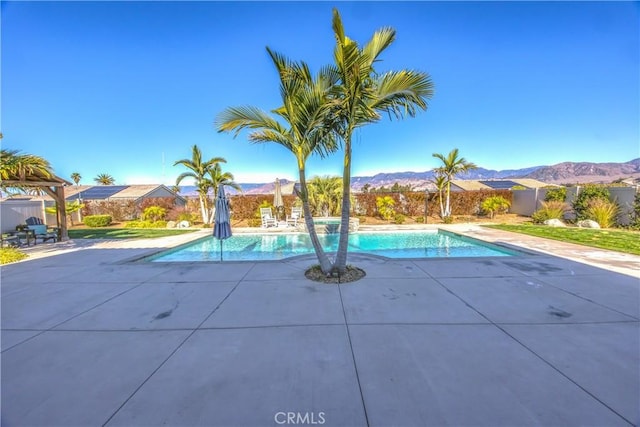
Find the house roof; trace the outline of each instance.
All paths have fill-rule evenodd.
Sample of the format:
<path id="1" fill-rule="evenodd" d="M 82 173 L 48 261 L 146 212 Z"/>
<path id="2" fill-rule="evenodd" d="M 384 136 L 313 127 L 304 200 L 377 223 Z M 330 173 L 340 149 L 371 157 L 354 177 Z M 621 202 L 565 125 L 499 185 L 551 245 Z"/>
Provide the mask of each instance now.
<path id="1" fill-rule="evenodd" d="M 483 184 L 479 181 L 475 180 L 451 180 L 451 184 L 465 191 L 485 190 L 491 188 L 488 186 Z"/>
<path id="2" fill-rule="evenodd" d="M 161 184 L 153 185 L 113 185 L 109 186 L 97 185 L 94 186 L 90 185 L 71 185 L 65 187 L 65 200 L 71 202 L 76 201 L 79 197 L 83 200 L 127 199 L 132 199 L 136 200 L 144 197 L 157 189 L 162 188 L 174 194 L 169 188 Z M 39 195 L 35 196 L 25 195 L 18 196 L 23 199 L 52 201 L 53 199 L 47 195 Z M 183 200 L 187 200 L 180 195 L 174 195 Z"/>
<path id="3" fill-rule="evenodd" d="M 484 190 L 495 189 L 510 189 L 517 185 L 520 185 L 529 188 L 540 188 L 549 186 L 549 184 L 533 179 L 516 179 L 504 179 L 482 180 L 452 180 L 452 184 L 464 191 Z"/>

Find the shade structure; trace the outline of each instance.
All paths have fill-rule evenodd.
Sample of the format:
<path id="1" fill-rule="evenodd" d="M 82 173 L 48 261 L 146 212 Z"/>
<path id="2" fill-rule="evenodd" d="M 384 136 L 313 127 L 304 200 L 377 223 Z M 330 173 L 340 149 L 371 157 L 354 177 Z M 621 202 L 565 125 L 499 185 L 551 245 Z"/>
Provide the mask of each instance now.
<path id="1" fill-rule="evenodd" d="M 230 214 L 228 201 L 226 197 L 223 184 L 221 184 L 218 189 L 218 194 L 215 201 L 215 208 L 213 236 L 220 241 L 220 260 L 223 261 L 223 241 L 232 236 L 230 221 Z"/>
<path id="2" fill-rule="evenodd" d="M 276 217 L 278 217 L 279 212 L 283 210 L 284 206 L 280 181 L 278 178 L 276 178 L 274 188 L 274 200 L 273 204 L 276 212 Z M 278 220 L 281 218 L 277 218 Z"/>

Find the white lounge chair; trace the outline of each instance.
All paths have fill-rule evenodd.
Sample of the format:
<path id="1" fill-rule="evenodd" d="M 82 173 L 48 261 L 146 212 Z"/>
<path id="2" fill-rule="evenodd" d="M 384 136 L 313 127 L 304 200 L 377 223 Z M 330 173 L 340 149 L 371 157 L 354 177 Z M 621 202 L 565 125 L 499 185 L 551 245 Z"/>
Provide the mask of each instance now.
<path id="1" fill-rule="evenodd" d="M 262 227 L 265 228 L 271 227 L 271 226 L 275 227 L 279 226 L 277 221 L 273 215 L 271 208 L 260 208 L 260 211 L 262 223 Z"/>
<path id="2" fill-rule="evenodd" d="M 286 225 L 289 226 L 297 227 L 298 223 L 298 221 L 302 216 L 302 208 L 298 207 L 293 207 L 291 210 L 291 216 L 287 216 L 286 221 Z"/>

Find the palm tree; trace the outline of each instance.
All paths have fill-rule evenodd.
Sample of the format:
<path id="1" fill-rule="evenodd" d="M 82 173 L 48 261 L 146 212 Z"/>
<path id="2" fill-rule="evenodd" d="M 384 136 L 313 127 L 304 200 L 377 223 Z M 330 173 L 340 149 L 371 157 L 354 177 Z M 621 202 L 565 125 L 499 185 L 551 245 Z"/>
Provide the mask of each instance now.
<path id="1" fill-rule="evenodd" d="M 340 275 L 346 268 L 349 229 L 352 140 L 353 134 L 356 129 L 365 125 L 379 121 L 383 112 L 398 119 L 407 116 L 414 117 L 418 110 L 427 110 L 427 100 L 433 96 L 433 84 L 428 74 L 411 70 L 390 71 L 379 75 L 373 65 L 380 61 L 379 56 L 395 40 L 395 29 L 383 28 L 375 32 L 369 42 L 361 48 L 355 41 L 345 36 L 343 25 L 338 10 L 333 9 L 333 27 L 336 43 L 334 54 L 334 64 L 322 70 L 334 84 L 332 95 L 336 105 L 334 112 L 339 121 L 333 123 L 343 142 L 344 156 L 342 210 L 339 245 L 334 268 Z"/>
<path id="2" fill-rule="evenodd" d="M 227 172 L 223 172 L 219 163 L 215 163 L 213 167 L 208 171 L 208 176 L 205 180 L 209 188 L 213 188 L 214 194 L 214 201 L 218 195 L 219 185 L 225 185 L 230 187 L 240 192 L 243 190 L 240 185 L 235 182 L 233 174 Z M 213 222 L 213 209 L 210 216 L 210 222 Z"/>
<path id="3" fill-rule="evenodd" d="M 443 194 L 446 187 L 447 181 L 446 177 L 440 173 L 437 173 L 433 180 L 433 184 L 434 183 L 438 191 L 441 218 L 445 218 L 445 213 L 443 201 Z"/>
<path id="4" fill-rule="evenodd" d="M 73 172 L 70 177 L 72 177 L 71 178 L 77 187 L 78 186 L 80 181 L 82 178 L 82 176 L 77 172 Z"/>
<path id="5" fill-rule="evenodd" d="M 36 176 L 39 180 L 51 178 L 53 173 L 50 163 L 45 159 L 39 156 L 28 154 L 22 154 L 17 150 L 0 149 L 0 156 L 0 188 L 4 191 L 9 192 L 9 188 L 17 190 L 20 192 L 38 195 L 43 193 L 39 187 L 31 187 L 13 183 L 7 186 L 4 182 L 6 180 L 19 181 L 27 181 Z"/>
<path id="6" fill-rule="evenodd" d="M 331 106 L 327 101 L 329 82 L 321 76 L 313 77 L 307 65 L 303 62 L 294 62 L 266 48 L 278 72 L 280 80 L 280 91 L 283 105 L 271 112 L 284 121 L 286 125 L 282 124 L 267 112 L 255 107 L 229 107 L 217 116 L 215 123 L 219 132 L 235 131 L 235 137 L 244 129 L 255 129 L 248 136 L 249 142 L 254 143 L 272 142 L 283 146 L 295 156 L 299 173 L 300 187 L 298 195 L 302 201 L 306 226 L 322 271 L 328 275 L 331 270 L 331 262 L 324 251 L 318 238 L 312 218 L 309 202 L 309 192 L 306 180 L 306 163 L 309 156 L 314 153 L 324 156 L 336 149 L 335 136 L 331 127 L 327 125 Z"/>
<path id="7" fill-rule="evenodd" d="M 192 159 L 182 159 L 174 162 L 174 166 L 180 165 L 189 169 L 189 172 L 184 172 L 177 177 L 175 185 L 179 185 L 182 180 L 188 177 L 193 179 L 198 192 L 202 219 L 204 224 L 209 224 L 209 204 L 208 193 L 211 187 L 210 183 L 206 177 L 214 166 L 219 163 L 226 163 L 225 159 L 221 157 L 214 157 L 204 162 L 201 150 L 196 144 L 192 148 Z"/>
<path id="8" fill-rule="evenodd" d="M 99 185 L 113 185 L 115 184 L 115 180 L 111 175 L 104 173 L 102 173 L 97 175 L 94 179 L 95 182 Z"/>
<path id="9" fill-rule="evenodd" d="M 434 170 L 445 178 L 446 182 L 446 202 L 443 214 L 443 218 L 451 217 L 450 200 L 450 196 L 451 182 L 457 174 L 469 171 L 478 167 L 473 163 L 469 162 L 463 157 L 458 157 L 459 152 L 457 148 L 455 148 L 446 156 L 439 153 L 433 153 L 433 157 L 437 158 L 442 161 L 442 165 Z"/>
<path id="10" fill-rule="evenodd" d="M 315 212 L 316 216 L 321 215 L 327 216 L 332 215 L 336 215 L 339 213 L 342 193 L 342 179 L 336 176 L 334 177 L 327 176 L 323 177 L 316 176 L 311 179 L 308 184 L 309 196 L 309 201 L 310 205 Z"/>

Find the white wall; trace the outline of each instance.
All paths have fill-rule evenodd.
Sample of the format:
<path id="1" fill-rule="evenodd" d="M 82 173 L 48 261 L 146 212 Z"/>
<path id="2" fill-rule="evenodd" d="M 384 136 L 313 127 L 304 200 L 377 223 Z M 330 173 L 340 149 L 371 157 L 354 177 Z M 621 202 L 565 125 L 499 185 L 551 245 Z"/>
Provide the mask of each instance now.
<path id="1" fill-rule="evenodd" d="M 45 206 L 49 206 L 48 202 L 41 201 L 19 200 L 8 200 L 0 202 L 0 227 L 2 232 L 15 231 L 15 227 L 21 224 L 25 224 L 26 218 L 33 217 L 41 218 L 46 224 L 56 226 L 56 220 L 55 215 L 47 215 L 44 210 Z M 50 204 L 53 205 L 52 201 Z"/>

